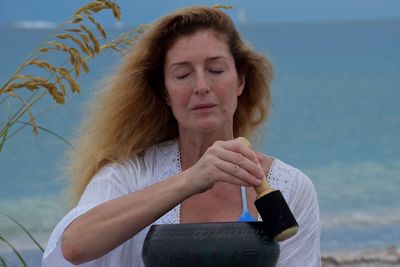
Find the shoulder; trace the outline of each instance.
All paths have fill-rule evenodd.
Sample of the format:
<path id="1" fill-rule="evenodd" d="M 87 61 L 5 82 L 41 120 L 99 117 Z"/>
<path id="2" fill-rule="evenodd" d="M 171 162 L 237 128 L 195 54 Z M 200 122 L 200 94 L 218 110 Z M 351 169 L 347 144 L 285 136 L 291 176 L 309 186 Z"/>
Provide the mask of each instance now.
<path id="1" fill-rule="evenodd" d="M 270 170 L 269 179 L 271 187 L 281 190 L 289 206 L 299 225 L 299 232 L 293 237 L 280 243 L 281 247 L 281 254 L 278 266 L 321 266 L 320 259 L 320 223 L 319 206 L 315 189 L 311 179 L 300 170 L 278 159 L 274 159 L 273 163 Z"/>
<path id="2" fill-rule="evenodd" d="M 162 142 L 149 147 L 142 153 L 132 155 L 126 160 L 119 162 L 113 162 L 109 163 L 100 169 L 93 179 L 93 180 L 100 179 L 112 180 L 115 182 L 127 185 L 130 191 L 135 191 L 158 181 L 162 177 L 168 174 L 171 175 L 172 166 L 179 166 L 179 149 L 176 140 L 170 140 L 168 141 Z"/>
<path id="3" fill-rule="evenodd" d="M 280 160 L 281 159 L 274 158 L 270 169 L 268 175 L 268 179 L 270 184 L 273 188 L 281 190 L 287 201 L 291 202 L 298 192 L 302 192 L 305 194 L 310 191 L 315 191 L 313 183 L 309 177 L 300 170 Z"/>

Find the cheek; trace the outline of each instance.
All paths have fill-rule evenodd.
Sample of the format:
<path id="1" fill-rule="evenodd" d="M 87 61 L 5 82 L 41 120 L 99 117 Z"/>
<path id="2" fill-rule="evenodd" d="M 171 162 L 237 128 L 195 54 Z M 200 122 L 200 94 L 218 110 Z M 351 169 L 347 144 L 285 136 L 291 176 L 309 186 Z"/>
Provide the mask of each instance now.
<path id="1" fill-rule="evenodd" d="M 167 79 L 166 78 L 165 85 L 166 90 L 165 97 L 166 101 L 168 105 L 172 107 L 176 105 L 177 101 L 178 103 L 180 97 L 178 93 L 180 91 L 175 84 Z"/>
<path id="2" fill-rule="evenodd" d="M 168 94 L 167 99 L 168 103 L 171 107 L 173 110 L 177 110 L 181 109 L 185 107 L 188 101 L 188 97 L 184 90 L 175 89 L 173 90 L 168 90 L 167 92 Z"/>
<path id="3" fill-rule="evenodd" d="M 221 105 L 223 114 L 227 114 L 232 115 L 235 111 L 237 107 L 237 96 L 234 92 L 234 90 L 230 89 L 231 90 L 227 90 L 220 94 L 218 97 L 220 100 Z"/>
<path id="4" fill-rule="evenodd" d="M 228 106 L 231 108 L 236 108 L 237 101 L 238 95 L 237 84 L 231 80 L 227 80 L 223 85 L 221 88 L 222 88 L 220 97 L 225 100 L 227 106 Z"/>

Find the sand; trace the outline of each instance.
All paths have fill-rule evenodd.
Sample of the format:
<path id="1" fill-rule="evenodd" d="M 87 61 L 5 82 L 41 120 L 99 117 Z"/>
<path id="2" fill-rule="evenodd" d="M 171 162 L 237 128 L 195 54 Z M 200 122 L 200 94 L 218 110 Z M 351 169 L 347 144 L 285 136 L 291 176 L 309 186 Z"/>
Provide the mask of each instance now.
<path id="1" fill-rule="evenodd" d="M 387 267 L 400 266 L 400 248 L 394 246 L 390 246 L 385 249 L 379 250 L 369 250 L 349 251 L 343 252 L 327 253 L 322 255 L 322 262 L 324 267 L 332 267 L 336 266 L 351 267 Z"/>
<path id="2" fill-rule="evenodd" d="M 385 249 L 377 250 L 368 250 L 350 251 L 336 252 L 322 253 L 322 267 L 333 267 L 337 266 L 344 267 L 400 267 L 400 247 L 390 246 Z M 37 250 L 25 250 L 21 252 L 27 262 L 29 267 L 41 267 L 41 261 L 42 253 L 36 249 Z M 6 253 L 0 253 L 8 259 L 10 263 L 14 263 L 10 266 L 19 266 L 18 260 L 16 259 L 14 254 L 10 250 Z"/>

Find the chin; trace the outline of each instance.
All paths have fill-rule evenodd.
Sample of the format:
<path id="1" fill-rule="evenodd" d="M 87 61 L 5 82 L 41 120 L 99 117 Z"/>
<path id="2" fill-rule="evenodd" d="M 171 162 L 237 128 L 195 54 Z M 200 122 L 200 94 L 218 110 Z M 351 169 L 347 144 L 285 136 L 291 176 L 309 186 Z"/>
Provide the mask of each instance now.
<path id="1" fill-rule="evenodd" d="M 221 131 L 226 129 L 227 125 L 226 123 L 219 121 L 206 121 L 208 122 L 203 122 L 196 124 L 194 128 L 196 132 L 205 133 L 205 134 L 209 133 L 213 133 Z M 232 130 L 232 127 L 231 128 Z"/>

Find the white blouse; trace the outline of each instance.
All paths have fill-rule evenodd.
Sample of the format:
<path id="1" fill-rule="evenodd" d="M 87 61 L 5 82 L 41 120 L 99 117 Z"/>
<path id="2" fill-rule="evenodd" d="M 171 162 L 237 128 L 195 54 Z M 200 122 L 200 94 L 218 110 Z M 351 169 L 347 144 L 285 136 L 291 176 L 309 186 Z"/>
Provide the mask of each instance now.
<path id="1" fill-rule="evenodd" d="M 134 156 L 122 164 L 111 163 L 103 167 L 93 178 L 84 192 L 77 206 L 64 217 L 54 229 L 48 241 L 42 260 L 43 267 L 65 267 L 74 265 L 64 259 L 61 249 L 61 244 L 60 240 L 64 230 L 76 218 L 99 204 L 138 190 L 181 172 L 179 147 L 176 140 L 171 140 L 154 146 L 147 149 L 143 155 Z M 290 208 L 299 224 L 299 232 L 293 237 L 280 243 L 281 248 L 277 267 L 321 267 L 320 246 L 320 227 L 319 208 L 316 193 L 313 185 L 309 178 L 301 172 L 277 159 L 275 159 L 268 175 L 269 182 L 272 187 L 281 190 Z M 142 254 L 142 246 L 150 225 L 129 240 L 105 255 L 95 260 L 79 265 L 86 267 L 114 266 L 118 267 L 122 266 L 143 267 Z M 176 224 L 180 222 L 180 206 L 179 204 L 153 223 L 155 224 Z"/>

